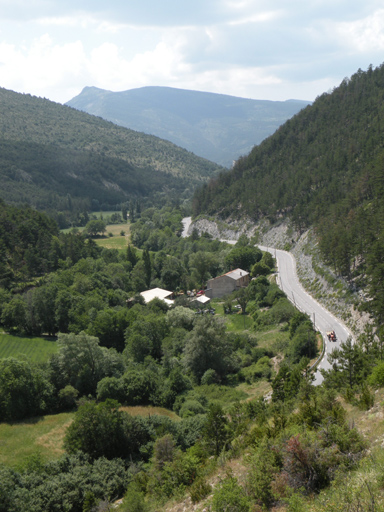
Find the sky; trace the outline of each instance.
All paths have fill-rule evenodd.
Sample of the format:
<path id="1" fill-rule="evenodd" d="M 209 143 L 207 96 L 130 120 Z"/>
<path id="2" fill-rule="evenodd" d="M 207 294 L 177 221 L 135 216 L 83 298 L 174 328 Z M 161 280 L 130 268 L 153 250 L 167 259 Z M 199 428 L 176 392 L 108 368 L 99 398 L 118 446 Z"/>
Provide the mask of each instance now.
<path id="1" fill-rule="evenodd" d="M 165 86 L 224 94 L 254 99 L 278 100 L 297 99 L 312 101 L 318 96 L 337 87 L 345 77 L 349 77 L 359 69 L 366 70 L 369 65 L 378 66 L 384 61 L 384 3 L 379 0 L 102 0 L 0 0 L 0 87 L 64 103 L 80 93 L 85 86 L 93 86 L 112 91 L 120 91 L 147 86 Z"/>

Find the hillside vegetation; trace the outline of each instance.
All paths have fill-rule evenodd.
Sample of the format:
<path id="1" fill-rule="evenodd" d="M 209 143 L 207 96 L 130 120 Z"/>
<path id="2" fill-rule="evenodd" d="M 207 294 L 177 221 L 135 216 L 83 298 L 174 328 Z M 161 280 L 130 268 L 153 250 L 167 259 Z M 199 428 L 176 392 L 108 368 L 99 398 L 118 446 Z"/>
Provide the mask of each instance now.
<path id="1" fill-rule="evenodd" d="M 13 203 L 30 205 L 40 209 L 61 211 L 77 209 L 83 211 L 93 208 L 97 210 L 139 198 L 185 197 L 190 195 L 195 186 L 213 175 L 218 169 L 217 165 L 200 158 L 164 140 L 120 127 L 96 117 L 47 100 L 0 89 L 0 177 L 1 183 L 0 198 Z"/>
<path id="2" fill-rule="evenodd" d="M 119 92 L 114 92 L 86 86 L 79 95 L 67 102 L 67 105 L 103 118 L 122 126 L 161 137 L 189 150 L 198 155 L 228 167 L 240 156 L 248 153 L 254 146 L 273 133 L 284 122 L 295 114 L 309 103 L 301 100 L 279 101 L 256 100 L 219 94 L 178 89 L 167 87 L 146 87 Z"/>
<path id="3" fill-rule="evenodd" d="M 276 133 L 257 147 L 246 157 L 239 159 L 231 172 L 223 173 L 196 193 L 194 200 L 194 214 L 214 214 L 220 217 L 246 217 L 256 220 L 267 216 L 272 222 L 285 217 L 290 217 L 300 231 L 312 226 L 317 228 L 323 257 L 336 271 L 350 280 L 359 276 L 361 286 L 368 286 L 368 296 L 372 298 L 367 306 L 379 324 L 383 323 L 383 298 L 381 288 L 384 276 L 382 257 L 384 246 L 383 237 L 384 223 L 383 181 L 384 139 L 382 127 L 384 123 L 384 65 L 375 69 L 371 67 L 365 72 L 360 70 L 349 79 L 344 79 L 342 83 L 330 93 L 321 96 L 292 119 L 287 121 Z"/>
<path id="4" fill-rule="evenodd" d="M 7 446 L 0 461 L 0 512 L 110 511 L 115 500 L 124 496 L 120 512 L 170 510 L 171 503 L 181 499 L 183 510 L 207 507 L 213 512 L 274 510 L 293 511 L 382 510 L 384 472 L 380 448 L 382 427 L 369 433 L 364 421 L 360 430 L 349 419 L 346 409 L 382 416 L 381 394 L 374 394 L 374 388 L 384 387 L 383 345 L 369 330 L 353 346 L 349 340 L 333 352 L 332 369 L 323 372 L 324 383 L 314 388 L 309 364 L 319 352 L 318 337 L 308 316 L 298 311 L 276 284 L 273 275 L 275 262 L 271 254 L 262 252 L 243 234 L 234 247 L 194 230 L 188 238 L 180 238 L 182 209 L 168 207 L 143 209 L 130 226 L 130 244 L 125 252 L 98 247 L 86 232 L 59 233 L 45 214 L 0 203 L 0 247 L 6 245 L 0 270 L 0 327 L 8 333 L 25 336 L 58 335 L 52 356 L 34 362 L 14 351 L 0 359 L 0 439 Z M 255 279 L 246 287 L 200 308 L 184 291 L 199 288 L 207 279 L 238 267 L 248 270 Z M 138 292 L 160 286 L 176 292 L 173 308 L 157 299 L 146 304 Z M 28 232 L 34 236 L 25 244 Z"/>

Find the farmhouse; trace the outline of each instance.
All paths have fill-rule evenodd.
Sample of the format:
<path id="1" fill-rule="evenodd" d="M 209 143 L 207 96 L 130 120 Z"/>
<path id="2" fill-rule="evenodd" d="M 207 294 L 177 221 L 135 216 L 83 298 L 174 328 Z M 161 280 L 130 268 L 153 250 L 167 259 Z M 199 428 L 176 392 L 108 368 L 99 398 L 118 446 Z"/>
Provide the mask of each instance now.
<path id="1" fill-rule="evenodd" d="M 205 291 L 205 295 L 210 298 L 215 298 L 224 296 L 233 292 L 248 285 L 250 280 L 250 277 L 248 272 L 238 268 L 218 277 L 211 279 L 207 282 L 207 288 Z"/>

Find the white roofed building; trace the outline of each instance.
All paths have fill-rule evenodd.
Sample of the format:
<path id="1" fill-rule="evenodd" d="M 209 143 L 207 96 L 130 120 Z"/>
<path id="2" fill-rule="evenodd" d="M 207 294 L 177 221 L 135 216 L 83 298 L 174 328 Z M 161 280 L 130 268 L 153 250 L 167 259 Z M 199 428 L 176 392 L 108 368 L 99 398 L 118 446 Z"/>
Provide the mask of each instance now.
<path id="1" fill-rule="evenodd" d="M 163 301 L 169 305 L 171 305 L 175 302 L 170 298 L 173 296 L 173 292 L 169 291 L 159 288 L 155 288 L 153 289 L 144 291 L 139 294 L 145 299 L 143 300 L 147 303 L 156 298 L 157 298 Z"/>

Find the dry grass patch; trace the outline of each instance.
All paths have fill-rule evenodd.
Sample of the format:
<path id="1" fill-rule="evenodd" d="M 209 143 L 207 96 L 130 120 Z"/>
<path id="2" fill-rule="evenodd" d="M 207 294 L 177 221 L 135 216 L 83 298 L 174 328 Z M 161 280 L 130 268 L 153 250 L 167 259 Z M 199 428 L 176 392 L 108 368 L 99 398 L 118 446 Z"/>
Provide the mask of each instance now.
<path id="1" fill-rule="evenodd" d="M 253 383 L 249 384 L 245 382 L 238 385 L 236 389 L 246 393 L 249 397 L 245 400 L 248 401 L 253 399 L 257 399 L 263 397 L 269 394 L 272 390 L 271 384 L 264 379 Z"/>
<path id="2" fill-rule="evenodd" d="M 38 452 L 44 461 L 54 460 L 61 456 L 64 452 L 63 447 L 63 442 L 66 430 L 73 420 L 74 413 L 62 413 L 55 415 L 50 415 L 29 419 L 22 422 L 11 424 L 6 423 L 0 424 L 0 462 L 12 467 L 16 467 L 22 464 L 26 458 Z"/>
<path id="3" fill-rule="evenodd" d="M 42 447 L 48 451 L 56 457 L 60 457 L 64 453 L 63 444 L 64 437 L 67 429 L 73 421 L 71 418 L 69 421 L 62 425 L 55 427 L 51 431 L 44 434 L 36 440 L 36 444 Z"/>
<path id="4" fill-rule="evenodd" d="M 175 421 L 179 421 L 180 417 L 174 412 L 167 409 L 161 407 L 145 406 L 123 406 L 119 409 L 126 412 L 132 416 L 150 416 L 155 415 L 166 416 Z"/>
<path id="5" fill-rule="evenodd" d="M 106 230 L 107 236 L 102 237 L 93 239 L 97 245 L 109 249 L 114 249 L 123 250 L 127 248 L 130 241 L 130 232 L 128 223 L 124 223 L 122 224 L 111 224 L 106 226 Z M 112 237 L 108 236 L 109 233 L 112 233 Z M 124 230 L 125 235 L 121 235 Z"/>
<path id="6" fill-rule="evenodd" d="M 379 445 L 381 450 L 384 446 L 384 389 L 379 389 L 374 393 L 375 401 L 373 407 L 367 411 L 364 411 L 346 402 L 340 398 L 341 403 L 347 412 L 347 419 L 351 425 L 355 425 L 360 432 L 372 447 Z"/>

